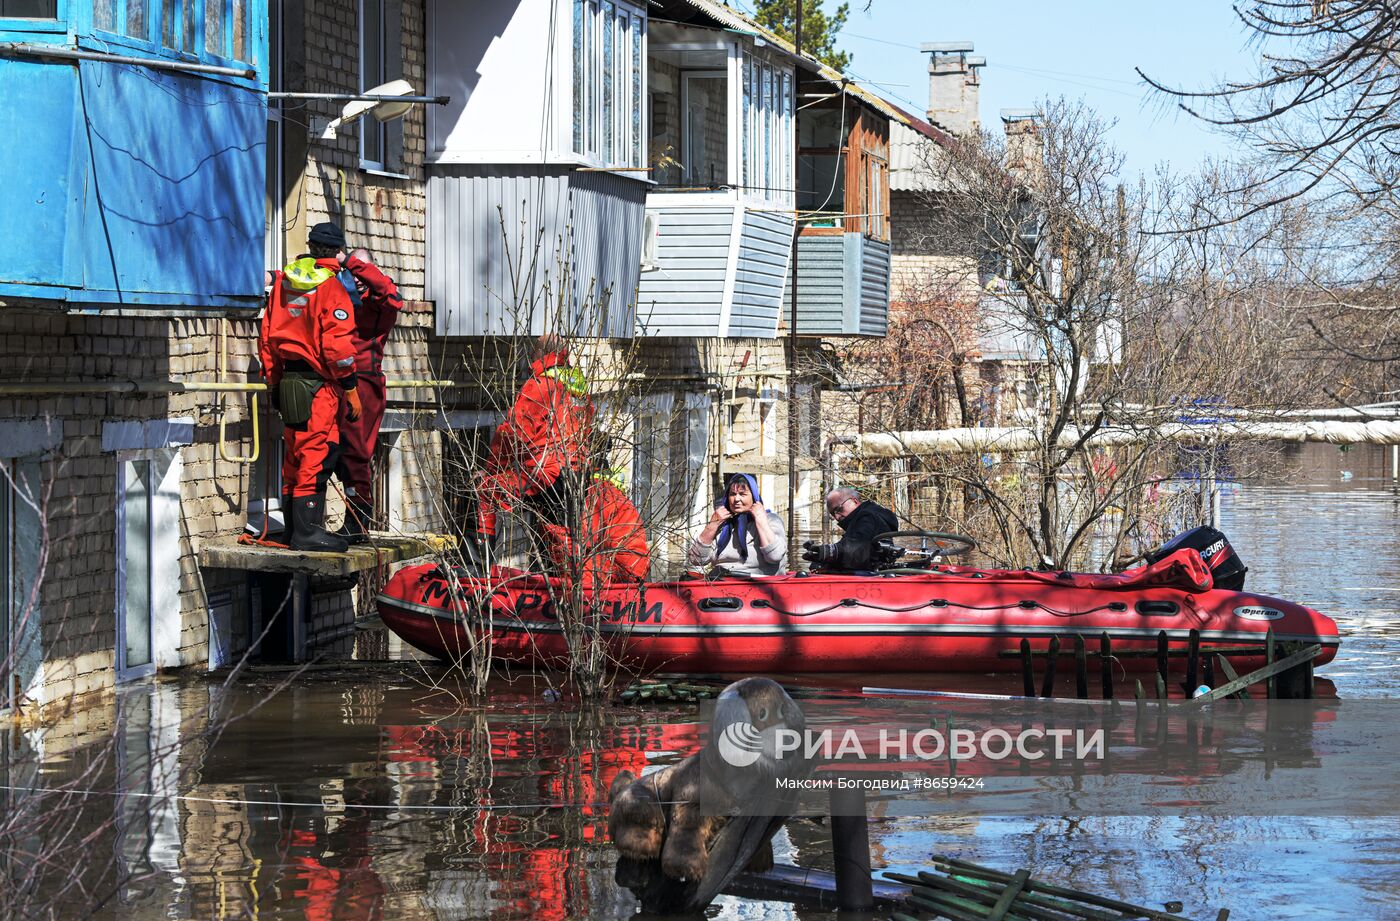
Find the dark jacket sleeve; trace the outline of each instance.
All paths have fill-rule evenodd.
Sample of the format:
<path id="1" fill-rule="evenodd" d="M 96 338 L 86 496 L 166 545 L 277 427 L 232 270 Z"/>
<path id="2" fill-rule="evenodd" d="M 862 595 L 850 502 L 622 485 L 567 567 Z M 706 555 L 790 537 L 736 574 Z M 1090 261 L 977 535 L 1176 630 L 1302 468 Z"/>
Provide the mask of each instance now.
<path id="1" fill-rule="evenodd" d="M 874 502 L 866 501 L 850 516 L 850 523 L 841 540 L 837 542 L 832 563 L 835 568 L 853 570 L 869 567 L 875 536 L 898 529 L 898 520 L 893 513 Z"/>

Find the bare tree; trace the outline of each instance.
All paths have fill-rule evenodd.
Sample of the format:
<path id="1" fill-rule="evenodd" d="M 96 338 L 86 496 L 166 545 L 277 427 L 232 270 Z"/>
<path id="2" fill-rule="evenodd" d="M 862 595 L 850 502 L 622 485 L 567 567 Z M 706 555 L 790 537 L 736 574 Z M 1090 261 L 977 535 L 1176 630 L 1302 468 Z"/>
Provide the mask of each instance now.
<path id="1" fill-rule="evenodd" d="M 923 290 L 966 292 L 968 275 L 978 280 L 976 325 L 1020 356 L 1001 363 L 1002 384 L 1016 377 L 1019 397 L 988 422 L 1016 425 L 1034 433 L 1034 450 L 922 458 L 910 475 L 966 497 L 937 505 L 943 519 L 919 523 L 973 530 L 992 561 L 1008 565 L 1106 565 L 1134 554 L 1162 529 L 1143 527 L 1145 516 L 1166 516 L 1163 489 L 1172 492 L 1175 473 L 1193 462 L 1156 432 L 1167 421 L 1292 404 L 1299 381 L 1277 357 L 1293 333 L 1287 321 L 1287 301 L 1305 267 L 1295 252 L 1306 229 L 1306 217 L 1277 210 L 1227 229 L 1200 229 L 1197 217 L 1223 196 L 1236 195 L 1238 176 L 1218 167 L 1190 180 L 1119 181 L 1121 158 L 1107 140 L 1108 125 L 1082 105 L 1049 100 L 1040 118 L 1007 138 L 966 139 L 950 152 L 938 150 L 925 167 L 938 173 L 924 204 L 923 251 L 954 257 L 934 261 Z M 965 359 L 948 329 L 929 323 L 908 333 L 921 350 L 949 349 L 953 366 Z M 900 400 L 891 400 L 895 413 L 881 420 L 896 432 L 929 424 L 928 412 L 899 414 Z M 1099 432 L 1126 427 L 1137 433 L 1131 444 L 1104 449 L 1093 444 Z M 975 410 L 964 412 L 965 426 L 980 418 Z M 916 406 L 916 392 L 901 405 Z"/>
<path id="2" fill-rule="evenodd" d="M 1196 228 L 1226 225 L 1290 202 L 1306 201 L 1313 220 L 1327 223 L 1326 240 L 1319 242 L 1326 271 L 1307 274 L 1295 293 L 1322 351 L 1344 378 L 1338 400 L 1367 402 L 1396 393 L 1395 363 L 1400 354 L 1400 317 L 1392 294 L 1400 277 L 1400 77 L 1394 54 L 1400 43 L 1400 7 L 1389 0 L 1261 0 L 1235 10 L 1259 51 L 1256 73 L 1202 89 L 1170 87 L 1139 71 L 1146 81 L 1188 113 L 1245 141 L 1257 154 L 1260 165 L 1235 190 L 1254 194 L 1226 197 L 1199 210 Z"/>

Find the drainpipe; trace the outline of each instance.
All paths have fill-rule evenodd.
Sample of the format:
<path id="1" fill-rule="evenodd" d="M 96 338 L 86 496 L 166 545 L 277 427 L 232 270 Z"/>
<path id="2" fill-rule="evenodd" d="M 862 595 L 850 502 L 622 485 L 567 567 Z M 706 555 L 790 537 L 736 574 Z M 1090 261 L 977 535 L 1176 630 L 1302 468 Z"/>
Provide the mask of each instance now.
<path id="1" fill-rule="evenodd" d="M 798 263 L 801 222 L 796 219 L 796 197 L 799 189 L 800 165 L 799 149 L 800 137 L 796 107 L 800 98 L 803 5 L 802 0 L 795 0 L 794 30 L 794 47 L 799 63 L 794 66 L 793 81 L 793 165 L 794 226 L 791 253 L 791 307 L 787 350 L 789 378 L 788 383 L 788 460 L 789 464 L 787 529 L 788 535 L 788 560 L 797 561 L 799 544 L 796 525 L 797 459 L 800 430 L 797 402 L 798 318 L 799 312 L 798 279 Z M 827 527 L 823 522 L 823 534 Z"/>
<path id="2" fill-rule="evenodd" d="M 821 463 L 823 472 L 823 479 L 820 499 L 824 510 L 826 494 L 837 485 L 836 445 L 855 445 L 857 441 L 857 436 L 843 435 L 829 438 L 823 447 Z M 821 518 L 822 522 L 822 543 L 830 543 L 831 529 L 829 516 L 823 514 Z"/>

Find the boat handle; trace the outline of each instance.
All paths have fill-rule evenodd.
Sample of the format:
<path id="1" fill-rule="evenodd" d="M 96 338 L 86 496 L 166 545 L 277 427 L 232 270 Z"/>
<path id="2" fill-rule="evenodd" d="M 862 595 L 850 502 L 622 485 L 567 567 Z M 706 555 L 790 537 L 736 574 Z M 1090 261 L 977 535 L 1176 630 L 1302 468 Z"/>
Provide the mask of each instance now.
<path id="1" fill-rule="evenodd" d="M 742 608 L 743 603 L 740 598 L 729 596 L 709 597 L 699 599 L 698 608 L 703 611 L 736 611 Z"/>
<path id="2" fill-rule="evenodd" d="M 1178 613 L 1179 607 L 1176 602 L 1171 601 L 1151 600 L 1145 600 L 1136 602 L 1135 609 L 1139 615 L 1174 615 Z"/>

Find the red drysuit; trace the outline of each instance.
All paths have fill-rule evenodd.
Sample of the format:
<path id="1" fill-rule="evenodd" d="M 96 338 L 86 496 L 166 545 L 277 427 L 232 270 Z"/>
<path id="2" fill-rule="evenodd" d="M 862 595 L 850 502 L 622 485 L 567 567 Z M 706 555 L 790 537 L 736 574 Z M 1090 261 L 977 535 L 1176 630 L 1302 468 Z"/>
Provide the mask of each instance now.
<path id="1" fill-rule="evenodd" d="M 284 425 L 283 490 L 298 498 L 324 492 L 338 452 L 339 435 L 337 421 L 342 391 L 356 387 L 352 305 L 344 288 L 334 277 L 339 266 L 334 258 L 313 259 L 307 255 L 275 274 L 270 300 L 263 319 L 260 336 L 260 358 L 269 388 L 276 390 L 286 371 L 317 374 L 325 381 L 313 399 L 310 419 L 300 425 Z"/>
<path id="2" fill-rule="evenodd" d="M 502 424 L 496 429 L 491 442 L 485 473 L 478 487 L 478 532 L 484 536 L 495 536 L 497 512 L 519 499 L 537 496 L 552 486 L 564 471 L 582 471 L 586 463 L 594 411 L 581 370 L 569 365 L 567 351 L 553 352 L 532 363 L 532 372 Z"/>
<path id="3" fill-rule="evenodd" d="M 347 489 L 347 498 L 357 497 L 364 506 L 373 506 L 371 464 L 386 405 L 385 377 L 382 368 L 385 343 L 397 320 L 403 301 L 394 282 L 374 265 L 352 255 L 346 258 L 344 266 L 360 289 L 352 299 L 354 303 L 354 339 L 359 390 L 363 411 L 358 421 L 350 421 L 345 406 L 340 413 L 341 453 L 336 468 L 336 476 Z"/>
<path id="4" fill-rule="evenodd" d="M 638 511 L 625 493 L 610 481 L 596 474 L 587 487 L 578 534 L 576 538 L 563 526 L 546 523 L 541 525 L 551 559 L 558 572 L 567 577 L 583 573 L 585 591 L 593 592 L 611 582 L 639 582 L 645 580 L 649 564 L 649 552 L 645 531 Z"/>

